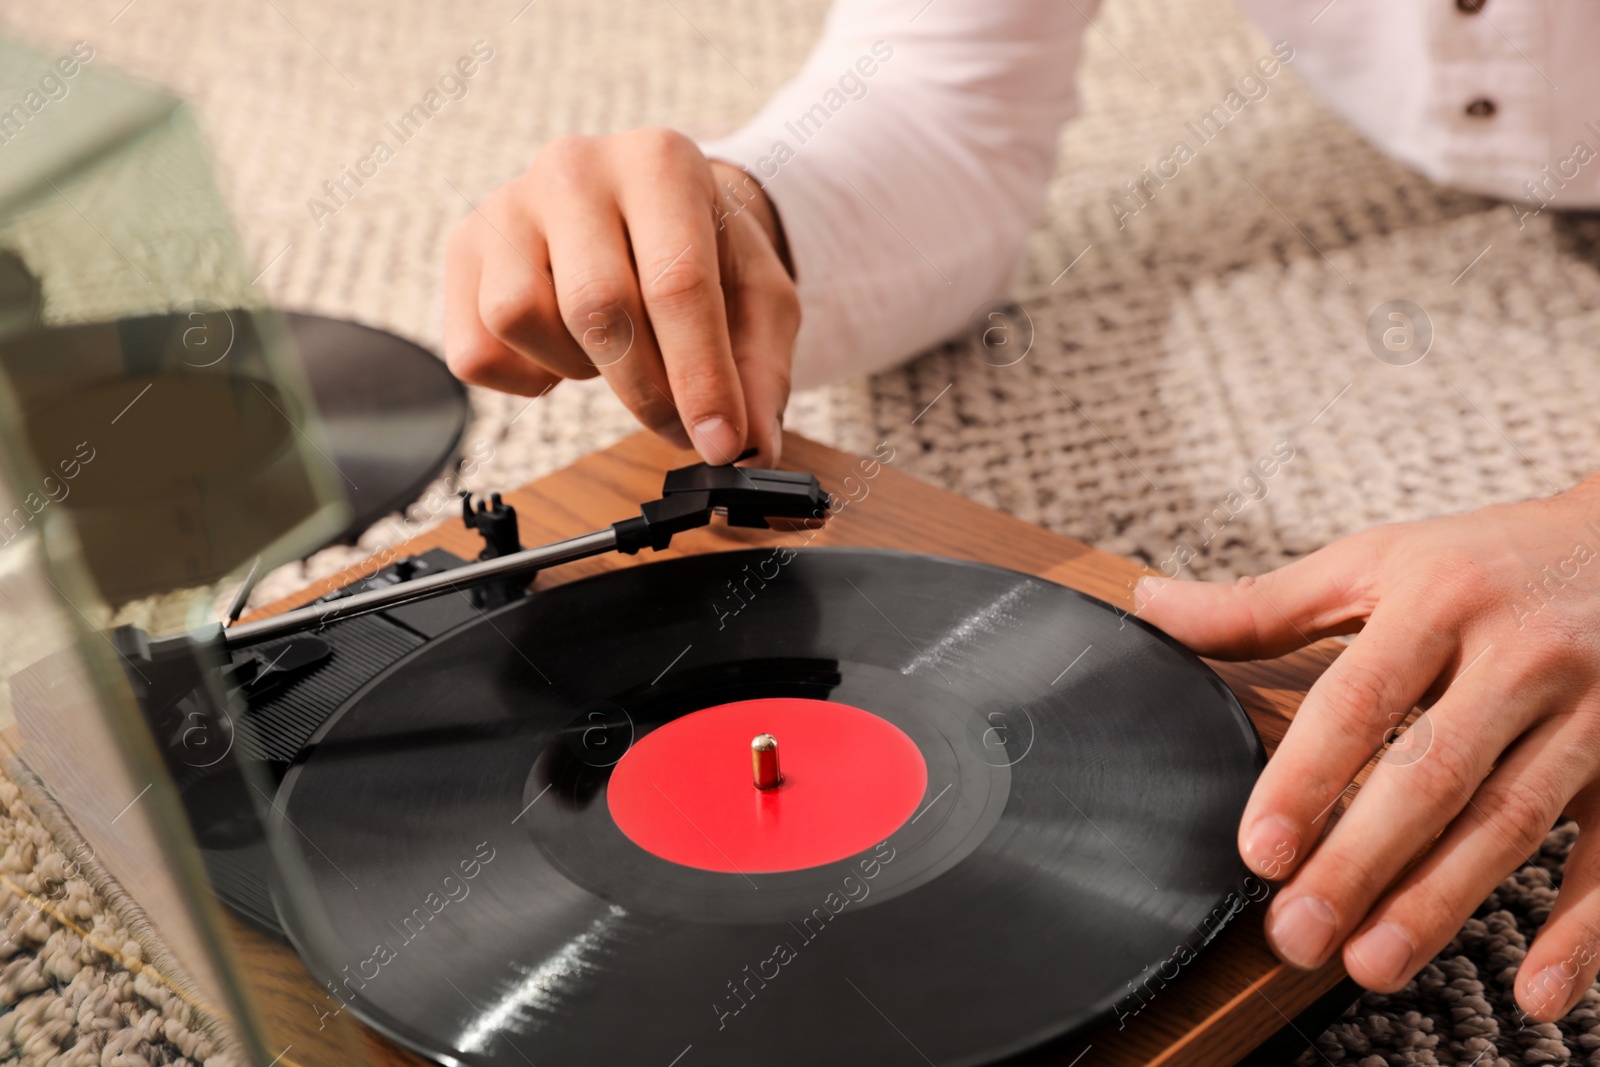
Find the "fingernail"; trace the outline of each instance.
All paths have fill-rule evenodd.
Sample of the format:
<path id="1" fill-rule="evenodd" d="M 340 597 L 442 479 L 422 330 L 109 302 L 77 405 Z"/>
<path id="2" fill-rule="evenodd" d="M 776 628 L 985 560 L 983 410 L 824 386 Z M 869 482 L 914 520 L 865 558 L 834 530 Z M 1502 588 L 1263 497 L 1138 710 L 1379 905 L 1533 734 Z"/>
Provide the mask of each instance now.
<path id="1" fill-rule="evenodd" d="M 1271 918 L 1269 928 L 1269 937 L 1279 956 L 1292 965 L 1304 969 L 1311 969 L 1321 964 L 1325 958 L 1336 934 L 1336 920 L 1333 912 L 1327 903 L 1313 896 L 1301 896 L 1281 906 Z"/>
<path id="2" fill-rule="evenodd" d="M 1259 874 L 1271 880 L 1279 880 L 1287 875 L 1298 856 L 1299 833 L 1278 815 L 1266 815 L 1257 819 L 1246 836 L 1243 851 L 1243 858 Z"/>
<path id="3" fill-rule="evenodd" d="M 1134 599 L 1136 611 L 1141 610 L 1152 600 L 1161 587 L 1161 580 L 1151 576 L 1147 576 L 1140 579 L 1134 587 Z"/>
<path id="4" fill-rule="evenodd" d="M 720 416 L 713 416 L 701 420 L 694 425 L 693 434 L 696 449 L 705 461 L 712 464 L 728 464 L 736 460 L 741 443 L 737 430 L 729 421 Z"/>
<path id="5" fill-rule="evenodd" d="M 692 447 L 688 433 L 679 422 L 675 421 L 654 429 L 656 433 L 666 441 L 678 448 L 687 450 Z"/>
<path id="6" fill-rule="evenodd" d="M 1534 1014 L 1556 1017 L 1563 1015 L 1572 995 L 1572 979 L 1566 976 L 1558 964 L 1545 968 L 1525 984 L 1525 998 Z"/>
<path id="7" fill-rule="evenodd" d="M 1385 921 L 1374 926 L 1350 945 L 1350 952 L 1379 985 L 1398 985 L 1405 976 L 1415 952 L 1415 946 L 1406 931 L 1395 923 Z"/>

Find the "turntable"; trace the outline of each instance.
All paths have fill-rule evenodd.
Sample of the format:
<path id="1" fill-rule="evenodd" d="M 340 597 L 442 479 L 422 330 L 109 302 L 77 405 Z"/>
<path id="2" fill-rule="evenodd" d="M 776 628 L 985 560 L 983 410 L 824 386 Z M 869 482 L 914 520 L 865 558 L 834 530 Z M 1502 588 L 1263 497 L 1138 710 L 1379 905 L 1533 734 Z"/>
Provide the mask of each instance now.
<path id="1" fill-rule="evenodd" d="M 314 894 L 276 892 L 263 864 L 218 826 L 200 842 L 252 971 L 270 976 L 269 1012 L 307 1062 L 341 1062 L 311 1051 L 328 1019 L 356 1017 L 368 1028 L 370 1063 L 994 1063 L 1236 1063 L 1330 991 L 1341 1009 L 1338 965 L 1302 974 L 1272 958 L 1259 927 L 1267 887 L 1245 873 L 1233 846 L 1236 822 L 1260 764 L 1325 660 L 1314 651 L 1259 664 L 1208 666 L 1127 611 L 1136 566 L 930 488 L 894 470 L 892 443 L 859 460 L 791 436 L 785 456 L 806 475 L 696 466 L 665 475 L 673 454 L 643 434 L 503 498 L 467 504 L 465 518 L 238 624 L 225 637 L 251 702 L 237 739 L 279 770 L 270 820 L 312 874 Z"/>

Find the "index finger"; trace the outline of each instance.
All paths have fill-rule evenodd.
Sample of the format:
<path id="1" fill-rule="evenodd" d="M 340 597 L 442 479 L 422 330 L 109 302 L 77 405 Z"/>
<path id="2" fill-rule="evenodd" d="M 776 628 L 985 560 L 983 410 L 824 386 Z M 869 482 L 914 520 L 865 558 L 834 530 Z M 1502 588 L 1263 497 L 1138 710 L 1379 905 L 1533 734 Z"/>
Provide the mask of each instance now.
<path id="1" fill-rule="evenodd" d="M 1239 840 L 1241 855 L 1258 874 L 1273 880 L 1284 878 L 1304 861 L 1335 802 L 1374 753 L 1396 732 L 1444 669 L 1458 646 L 1458 636 L 1416 601 L 1388 599 L 1375 610 L 1367 627 L 1314 683 L 1253 790 L 1241 821 Z"/>
<path id="2" fill-rule="evenodd" d="M 744 448 L 748 428 L 743 392 L 732 353 L 719 265 L 721 252 L 715 214 L 715 190 L 703 158 L 688 139 L 665 131 L 640 131 L 640 136 L 651 139 L 645 153 L 648 180 L 618 183 L 644 305 L 666 369 L 673 402 L 695 448 L 708 463 L 732 463 Z"/>

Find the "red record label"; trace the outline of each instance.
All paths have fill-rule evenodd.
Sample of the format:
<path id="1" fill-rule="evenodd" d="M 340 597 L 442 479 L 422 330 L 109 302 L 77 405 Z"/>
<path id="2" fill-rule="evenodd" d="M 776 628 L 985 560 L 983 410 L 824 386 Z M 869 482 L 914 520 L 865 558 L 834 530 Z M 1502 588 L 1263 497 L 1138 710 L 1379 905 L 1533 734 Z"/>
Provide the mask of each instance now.
<path id="1" fill-rule="evenodd" d="M 613 820 L 631 841 L 660 858 L 693 868 L 739 874 L 793 871 L 841 860 L 882 842 L 911 818 L 927 789 L 927 767 L 921 751 L 903 731 L 880 716 L 837 702 L 800 698 L 764 698 L 721 704 L 685 715 L 659 727 L 630 748 L 611 773 L 606 800 Z M 755 787 L 751 744 L 762 733 L 776 738 L 782 783 L 772 789 Z"/>

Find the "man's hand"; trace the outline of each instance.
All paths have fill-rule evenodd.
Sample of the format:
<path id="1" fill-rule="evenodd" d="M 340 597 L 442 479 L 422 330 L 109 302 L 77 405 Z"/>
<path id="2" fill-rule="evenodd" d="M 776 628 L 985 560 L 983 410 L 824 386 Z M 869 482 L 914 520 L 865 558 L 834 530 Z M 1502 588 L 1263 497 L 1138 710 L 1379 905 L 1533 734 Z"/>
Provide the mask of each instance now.
<path id="1" fill-rule="evenodd" d="M 759 448 L 761 464 L 775 463 L 781 443 L 780 420 L 789 394 L 791 355 L 800 315 L 795 287 L 781 257 L 781 233 L 770 205 L 754 181 L 735 167 L 707 161 L 690 139 L 668 129 L 643 129 L 608 137 L 564 137 L 546 144 L 525 173 L 496 190 L 453 231 L 446 256 L 445 358 L 464 381 L 526 396 L 540 396 L 564 378 L 589 378 L 599 373 L 645 426 L 712 463 L 730 463 L 746 446 Z"/>
<path id="2" fill-rule="evenodd" d="M 1547 1022 L 1568 1013 L 1600 969 L 1600 482 L 1598 475 L 1561 496 L 1435 520 L 1378 527 L 1352 536 L 1270 574 L 1230 586 L 1145 579 L 1136 592 L 1142 616 L 1203 654 L 1223 658 L 1274 657 L 1328 635 L 1361 632 L 1312 688 L 1248 803 L 1239 831 L 1240 854 L 1260 876 L 1286 879 L 1266 916 L 1268 936 L 1281 958 L 1297 967 L 1317 967 L 1341 947 L 1348 972 L 1370 990 L 1397 991 L 1447 943 L 1500 881 L 1524 862 L 1563 812 L 1582 829 L 1567 861 L 1557 903 L 1521 966 L 1516 985 L 1518 1003 L 1535 1018 Z M 1319 844 L 1328 811 L 1369 758 L 1390 739 L 1394 742 L 1342 818 Z M 1409 861 L 1437 837 L 1431 851 L 1401 876 Z M 1401 731 L 1415 705 L 1429 710 Z"/>

